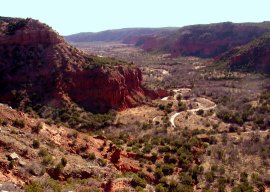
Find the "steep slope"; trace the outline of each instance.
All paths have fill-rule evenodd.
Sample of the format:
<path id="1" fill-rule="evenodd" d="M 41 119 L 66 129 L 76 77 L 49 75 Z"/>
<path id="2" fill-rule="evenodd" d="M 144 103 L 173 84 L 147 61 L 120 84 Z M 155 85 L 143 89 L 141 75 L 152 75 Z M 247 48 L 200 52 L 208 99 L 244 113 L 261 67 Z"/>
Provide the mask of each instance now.
<path id="1" fill-rule="evenodd" d="M 0 178 L 1 183 L 0 188 L 1 191 L 22 191 L 23 186 L 33 183 L 26 188 L 37 187 L 29 191 L 66 191 L 82 191 L 88 189 L 87 191 L 94 191 L 98 189 L 111 192 L 115 186 L 121 189 L 121 181 L 124 180 L 126 184 L 123 188 L 131 188 L 130 179 L 126 178 L 121 178 L 115 179 L 117 175 L 121 175 L 121 173 L 127 171 L 136 172 L 141 170 L 138 160 L 128 156 L 126 151 L 120 150 L 110 141 L 104 138 L 96 136 L 89 136 L 89 134 L 80 133 L 66 127 L 47 124 L 44 119 L 34 118 L 26 114 L 16 111 L 5 105 L 0 104 Z M 44 188 L 44 190 L 37 190 L 37 188 Z M 39 185 L 35 186 L 34 180 Z"/>
<path id="2" fill-rule="evenodd" d="M 154 35 L 158 34 L 162 32 L 167 32 L 176 30 L 178 28 L 127 28 L 123 29 L 109 30 L 93 33 L 89 32 L 75 34 L 67 36 L 64 38 L 69 42 L 77 43 L 80 42 L 84 42 L 103 41 L 109 41 L 107 42 L 114 41 L 130 41 L 134 38 L 144 35 Z"/>
<path id="3" fill-rule="evenodd" d="M 61 107 L 63 103 L 67 104 L 74 103 L 90 111 L 97 112 L 106 112 L 111 109 L 119 110 L 137 105 L 144 97 L 144 92 L 141 86 L 142 77 L 139 69 L 127 63 L 113 59 L 101 58 L 94 56 L 89 56 L 67 44 L 58 34 L 49 27 L 33 19 L 15 19 L 0 17 L 0 86 L 2 87 L 0 91 L 0 101 L 16 107 L 41 104 L 47 104 L 54 107 Z"/>
<path id="4" fill-rule="evenodd" d="M 245 44 L 253 40 L 269 30 L 269 22 L 260 23 L 256 24 L 254 23 L 234 24 L 229 22 L 227 23 L 223 23 L 204 25 L 200 25 L 188 26 L 181 28 L 176 32 L 172 34 L 166 34 L 154 36 L 150 35 L 139 37 L 135 43 L 135 45 L 139 46 L 147 51 L 151 51 L 166 52 L 172 54 L 172 56 L 196 56 L 205 58 L 210 57 L 214 57 L 234 47 Z"/>
<path id="5" fill-rule="evenodd" d="M 270 34 L 268 33 L 259 38 L 254 40 L 246 45 L 235 48 L 222 55 L 216 62 L 224 65 L 228 68 L 232 70 L 250 71 L 252 72 L 256 71 L 257 72 L 267 73 L 270 74 Z"/>

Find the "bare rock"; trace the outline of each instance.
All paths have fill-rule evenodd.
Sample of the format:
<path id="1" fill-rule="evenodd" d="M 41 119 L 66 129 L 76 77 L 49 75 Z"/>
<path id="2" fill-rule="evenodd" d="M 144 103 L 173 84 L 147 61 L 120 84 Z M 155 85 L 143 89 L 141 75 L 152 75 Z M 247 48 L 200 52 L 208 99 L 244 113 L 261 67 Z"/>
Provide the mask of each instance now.
<path id="1" fill-rule="evenodd" d="M 9 161 L 16 160 L 20 159 L 19 158 L 19 155 L 16 153 L 14 152 L 12 153 L 7 156 Z"/>

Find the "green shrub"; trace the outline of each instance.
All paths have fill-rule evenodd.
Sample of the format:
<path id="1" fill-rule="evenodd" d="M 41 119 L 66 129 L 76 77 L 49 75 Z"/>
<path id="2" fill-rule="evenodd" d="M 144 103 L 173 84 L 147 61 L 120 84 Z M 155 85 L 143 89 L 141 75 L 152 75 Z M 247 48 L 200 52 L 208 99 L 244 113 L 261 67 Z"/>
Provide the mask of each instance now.
<path id="1" fill-rule="evenodd" d="M 164 109 L 165 111 L 165 106 L 163 105 L 159 105 L 158 108 L 163 111 Z"/>
<path id="2" fill-rule="evenodd" d="M 181 184 L 177 184 L 179 185 L 176 185 L 172 191 L 175 192 L 193 192 L 194 190 L 193 191 L 193 186 L 185 185 Z"/>
<path id="3" fill-rule="evenodd" d="M 11 169 L 12 169 L 16 166 L 17 162 L 15 160 L 11 160 L 8 165 L 8 168 Z"/>
<path id="4" fill-rule="evenodd" d="M 248 180 L 248 174 L 246 172 L 242 172 L 241 174 L 240 172 L 240 181 L 243 182 L 247 182 Z"/>
<path id="5" fill-rule="evenodd" d="M 32 145 L 34 149 L 36 149 L 40 147 L 40 142 L 39 141 L 35 139 L 35 141 L 34 139 Z"/>
<path id="6" fill-rule="evenodd" d="M 96 158 L 95 153 L 90 153 L 88 157 L 90 160 L 95 160 Z"/>
<path id="7" fill-rule="evenodd" d="M 218 179 L 218 191 L 221 192 L 225 192 L 226 184 L 227 181 L 226 180 L 224 177 L 222 177 Z"/>
<path id="8" fill-rule="evenodd" d="M 248 183 L 243 183 L 239 184 L 236 188 L 235 186 L 232 190 L 232 192 L 253 192 L 254 190 L 252 186 Z"/>
<path id="9" fill-rule="evenodd" d="M 52 163 L 53 159 L 51 155 L 49 154 L 44 156 L 43 157 L 42 164 L 44 165 L 48 165 Z"/>
<path id="10" fill-rule="evenodd" d="M 32 131 L 33 133 L 37 133 L 38 134 L 42 128 L 42 123 L 38 123 L 36 126 L 32 127 Z"/>
<path id="11" fill-rule="evenodd" d="M 64 156 L 61 160 L 62 165 L 65 167 L 66 166 L 68 161 L 67 160 Z"/>
<path id="12" fill-rule="evenodd" d="M 189 186 L 193 185 L 193 180 L 191 176 L 189 174 L 185 173 L 181 175 L 181 183 L 187 185 L 191 185 Z"/>
<path id="13" fill-rule="evenodd" d="M 157 168 L 154 173 L 155 178 L 158 180 L 160 180 L 164 175 L 161 169 L 159 168 Z"/>
<path id="14" fill-rule="evenodd" d="M 107 165 L 107 161 L 104 159 L 99 158 L 98 160 L 98 164 L 103 167 L 105 167 Z"/>
<path id="15" fill-rule="evenodd" d="M 165 154 L 164 158 L 164 162 L 170 164 L 175 164 L 177 162 L 177 158 L 176 157 L 171 155 L 172 154 L 166 153 L 168 154 Z"/>
<path id="16" fill-rule="evenodd" d="M 58 175 L 59 175 L 63 172 L 64 168 L 63 164 L 61 163 L 62 162 L 58 163 L 56 167 L 54 169 L 55 174 Z"/>
<path id="17" fill-rule="evenodd" d="M 2 119 L 0 119 L 0 125 L 3 126 L 7 126 L 8 122 L 6 120 Z"/>
<path id="18" fill-rule="evenodd" d="M 146 144 L 143 149 L 142 152 L 145 153 L 150 153 L 153 147 L 152 145 L 148 144 Z"/>
<path id="19" fill-rule="evenodd" d="M 155 191 L 158 192 L 167 192 L 168 190 L 162 185 L 164 184 L 159 184 L 155 186 Z"/>
<path id="20" fill-rule="evenodd" d="M 25 127 L 25 123 L 24 120 L 20 119 L 17 119 L 13 121 L 13 126 L 17 127 L 18 128 L 24 128 Z"/>
<path id="21" fill-rule="evenodd" d="M 167 146 L 163 146 L 159 147 L 158 151 L 161 153 L 171 152 L 170 151 L 170 147 L 166 145 Z"/>
<path id="22" fill-rule="evenodd" d="M 178 104 L 178 110 L 179 112 L 184 111 L 188 108 L 187 107 L 185 103 L 181 101 L 179 101 Z"/>
<path id="23" fill-rule="evenodd" d="M 151 160 L 154 164 L 155 163 L 158 157 L 158 154 L 156 153 L 152 153 Z"/>
<path id="24" fill-rule="evenodd" d="M 46 183 L 43 183 L 43 186 L 46 186 L 46 190 L 56 192 L 62 192 L 63 190 L 63 183 L 60 182 L 60 181 L 52 179 L 48 179 L 44 182 Z M 51 190 L 47 189 L 48 186 Z"/>
<path id="25" fill-rule="evenodd" d="M 31 182 L 30 184 L 26 185 L 24 189 L 25 191 L 26 192 L 44 192 L 42 185 L 38 182 Z"/>
<path id="26" fill-rule="evenodd" d="M 171 164 L 162 164 L 164 165 L 160 165 L 162 166 L 160 167 L 162 171 L 165 176 L 168 175 L 172 174 L 173 172 L 173 168 L 175 167 Z"/>
<path id="27" fill-rule="evenodd" d="M 147 183 L 144 179 L 139 177 L 138 175 L 134 175 L 131 181 L 131 185 L 135 188 L 136 187 L 140 187 L 145 188 Z"/>
<path id="28" fill-rule="evenodd" d="M 46 149 L 43 148 L 42 150 L 41 148 L 38 154 L 39 156 L 43 157 L 50 154 L 49 153 Z"/>
<path id="29" fill-rule="evenodd" d="M 176 98 L 179 102 L 182 98 L 182 95 L 180 94 L 178 94 Z"/>
<path id="30" fill-rule="evenodd" d="M 202 116 L 204 114 L 204 110 L 202 109 L 201 109 L 197 111 L 196 114 Z"/>
<path id="31" fill-rule="evenodd" d="M 208 182 L 210 183 L 214 182 L 215 178 L 214 172 L 212 171 L 205 173 L 205 177 L 207 181 Z"/>
<path id="32" fill-rule="evenodd" d="M 166 114 L 167 113 L 171 113 L 172 111 L 172 109 L 167 107 L 165 107 Z"/>

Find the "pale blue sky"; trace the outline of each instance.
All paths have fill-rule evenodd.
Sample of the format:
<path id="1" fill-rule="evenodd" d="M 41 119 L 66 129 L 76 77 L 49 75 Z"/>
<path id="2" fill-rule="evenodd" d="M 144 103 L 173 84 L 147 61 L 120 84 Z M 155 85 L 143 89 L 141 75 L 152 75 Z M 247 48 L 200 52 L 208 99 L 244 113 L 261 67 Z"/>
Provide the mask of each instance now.
<path id="1" fill-rule="evenodd" d="M 63 35 L 71 34 L 81 32 L 99 31 L 109 29 L 132 27 L 156 27 L 179 26 L 229 21 L 236 22 L 257 22 L 270 20 L 270 14 L 269 10 L 270 4 L 270 0 L 181 0 L 42 0 L 1 0 L 0 16 L 23 17 L 31 17 L 46 23 Z"/>

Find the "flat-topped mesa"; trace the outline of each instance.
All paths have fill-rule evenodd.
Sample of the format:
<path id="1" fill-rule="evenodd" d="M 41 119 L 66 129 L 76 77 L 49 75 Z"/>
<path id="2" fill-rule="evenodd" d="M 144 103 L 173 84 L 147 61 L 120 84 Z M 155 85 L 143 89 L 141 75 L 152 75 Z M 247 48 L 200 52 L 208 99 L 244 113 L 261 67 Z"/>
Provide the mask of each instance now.
<path id="1" fill-rule="evenodd" d="M 18 19 L 0 18 L 0 28 L 2 32 L 0 32 L 0 44 L 5 44 L 9 45 L 16 44 L 24 45 L 37 44 L 57 44 L 63 42 L 64 42 L 63 38 L 60 36 L 53 30 L 48 26 L 39 22 L 38 20 L 30 19 Z"/>

